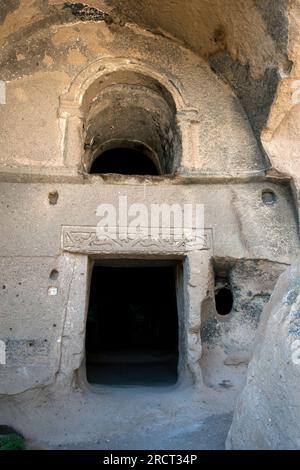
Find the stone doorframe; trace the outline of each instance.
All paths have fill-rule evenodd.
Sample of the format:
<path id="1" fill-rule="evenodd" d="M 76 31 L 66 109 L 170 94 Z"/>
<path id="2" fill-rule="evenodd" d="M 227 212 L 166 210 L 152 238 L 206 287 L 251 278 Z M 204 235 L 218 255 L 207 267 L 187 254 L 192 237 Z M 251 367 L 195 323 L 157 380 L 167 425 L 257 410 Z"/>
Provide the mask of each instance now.
<path id="1" fill-rule="evenodd" d="M 203 301 L 207 298 L 207 293 L 211 279 L 212 237 L 212 229 L 205 229 L 203 236 L 203 242 L 200 246 L 196 247 L 183 240 L 179 241 L 169 240 L 154 240 L 142 238 L 133 240 L 117 240 L 108 238 L 104 240 L 98 240 L 95 227 L 63 226 L 61 240 L 64 266 L 69 272 L 66 289 L 68 293 L 65 305 L 60 373 L 72 379 L 75 372 L 79 370 L 84 363 L 85 355 L 85 341 L 86 323 L 89 300 L 89 293 L 93 260 L 102 259 L 110 260 L 117 259 L 162 260 L 178 260 L 183 262 L 183 277 L 182 281 L 183 293 L 178 312 L 179 324 L 179 382 L 188 381 L 200 386 L 203 384 L 200 363 L 202 348 L 200 332 L 201 326 L 201 309 Z"/>

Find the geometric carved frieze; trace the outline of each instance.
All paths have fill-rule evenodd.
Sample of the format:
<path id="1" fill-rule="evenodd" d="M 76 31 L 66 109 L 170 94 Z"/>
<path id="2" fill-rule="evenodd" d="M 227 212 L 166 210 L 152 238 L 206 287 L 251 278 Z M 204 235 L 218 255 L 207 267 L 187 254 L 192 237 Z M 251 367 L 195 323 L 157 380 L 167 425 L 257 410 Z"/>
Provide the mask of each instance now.
<path id="1" fill-rule="evenodd" d="M 123 236 L 120 233 L 116 238 L 114 228 L 104 235 L 98 236 L 97 227 L 85 226 L 62 226 L 62 250 L 73 253 L 90 254 L 160 254 L 185 254 L 186 252 L 198 250 L 212 250 L 212 229 L 204 229 L 194 237 L 185 237 L 178 239 L 171 234 L 167 237 L 154 238 L 145 233 Z"/>

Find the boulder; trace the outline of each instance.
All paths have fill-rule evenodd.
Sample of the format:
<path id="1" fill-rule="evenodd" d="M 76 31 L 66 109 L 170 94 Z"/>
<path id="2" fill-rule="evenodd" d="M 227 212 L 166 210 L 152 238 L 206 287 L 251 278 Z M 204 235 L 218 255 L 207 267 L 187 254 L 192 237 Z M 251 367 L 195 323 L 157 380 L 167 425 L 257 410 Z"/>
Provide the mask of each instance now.
<path id="1" fill-rule="evenodd" d="M 262 314 L 260 326 L 257 334 L 254 354 L 249 366 L 246 385 L 237 402 L 232 425 L 230 429 L 226 444 L 226 449 L 300 449 L 300 257 L 288 270 L 281 275 L 269 302 L 266 306 Z"/>

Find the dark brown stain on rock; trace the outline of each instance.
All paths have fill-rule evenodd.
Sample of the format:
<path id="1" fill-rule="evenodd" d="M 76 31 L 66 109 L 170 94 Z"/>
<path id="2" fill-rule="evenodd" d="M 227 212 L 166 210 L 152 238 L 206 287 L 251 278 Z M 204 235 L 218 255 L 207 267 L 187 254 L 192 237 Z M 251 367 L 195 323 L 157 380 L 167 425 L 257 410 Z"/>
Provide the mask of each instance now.
<path id="1" fill-rule="evenodd" d="M 65 9 L 70 9 L 73 16 L 83 21 L 94 21 L 92 22 L 104 21 L 110 24 L 113 21 L 111 16 L 107 13 L 95 8 L 82 3 L 75 3 L 67 2 L 63 5 Z"/>
<path id="2" fill-rule="evenodd" d="M 250 65 L 248 64 L 243 65 L 238 61 L 234 61 L 228 53 L 225 51 L 218 53 L 210 58 L 210 63 L 212 70 L 231 86 L 239 99 L 247 115 L 255 135 L 260 146 L 260 135 L 266 124 L 272 104 L 276 94 L 278 84 L 280 79 L 277 67 L 267 68 L 263 76 L 258 79 L 254 79 L 251 74 Z"/>
<path id="3" fill-rule="evenodd" d="M 20 0 L 11 0 L 9 1 L 1 2 L 0 9 L 0 25 L 3 24 L 8 14 L 16 10 L 20 5 Z"/>
<path id="4" fill-rule="evenodd" d="M 272 38 L 277 46 L 278 50 L 283 54 L 287 53 L 288 43 L 288 7 L 288 0 L 255 0 L 256 7 L 260 10 L 262 16 L 267 28 L 268 33 Z"/>

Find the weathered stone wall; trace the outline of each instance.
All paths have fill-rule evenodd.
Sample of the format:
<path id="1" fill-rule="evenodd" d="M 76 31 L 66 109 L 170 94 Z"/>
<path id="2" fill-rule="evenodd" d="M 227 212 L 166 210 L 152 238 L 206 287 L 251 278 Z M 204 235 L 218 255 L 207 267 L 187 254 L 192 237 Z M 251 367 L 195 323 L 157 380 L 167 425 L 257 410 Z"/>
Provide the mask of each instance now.
<path id="1" fill-rule="evenodd" d="M 223 330 L 222 339 L 213 337 L 213 343 L 222 344 L 225 350 L 234 337 L 236 328 L 242 329 L 238 350 L 245 349 L 251 354 L 251 338 L 248 331 L 249 321 L 252 332 L 257 322 L 261 304 L 258 297 L 270 292 L 270 287 L 281 269 L 280 263 L 289 263 L 296 254 L 298 247 L 297 227 L 290 204 L 288 192 L 282 187 L 272 185 L 278 196 L 278 203 L 270 207 L 264 205 L 261 200 L 261 194 L 266 184 L 262 182 L 251 184 L 227 186 L 218 184 L 189 186 L 182 181 L 159 180 L 155 183 L 143 178 L 123 178 L 123 183 L 102 181 L 98 176 L 89 176 L 83 183 L 80 177 L 75 182 L 1 183 L 1 218 L 7 222 L 2 226 L 1 261 L 2 265 L 1 312 L 1 335 L 8 343 L 8 362 L 6 367 L 1 369 L 1 393 L 16 393 L 29 388 L 53 383 L 60 368 L 60 360 L 67 305 L 73 295 L 70 291 L 74 277 L 86 282 L 87 272 L 75 269 L 76 255 L 69 261 L 61 250 L 61 226 L 96 226 L 99 220 L 96 215 L 97 205 L 107 202 L 118 205 L 118 193 L 128 197 L 128 204 L 138 201 L 147 205 L 164 201 L 171 203 L 203 203 L 206 211 L 205 226 L 212 229 L 214 256 L 221 258 L 253 259 L 266 258 L 271 260 L 260 269 L 267 271 L 254 281 L 241 279 L 241 274 L 233 274 L 234 291 L 251 289 L 254 297 L 250 299 L 249 305 L 241 305 L 241 300 L 236 299 L 238 312 L 231 319 L 215 321 L 215 328 Z M 86 296 L 77 294 L 73 320 L 84 324 Z M 58 191 L 57 205 L 50 205 L 48 195 Z M 60 273 L 57 280 L 50 279 L 50 273 L 55 268 Z M 208 283 L 208 272 L 200 270 L 198 276 Z M 48 291 L 52 286 L 58 289 L 57 296 L 51 296 Z M 255 308 L 254 318 L 248 321 L 245 317 Z M 80 367 L 80 359 L 69 373 Z M 270 242 L 269 232 L 277 234 Z M 253 261 L 245 264 L 254 265 L 262 265 Z M 84 325 L 78 331 L 84 336 Z M 204 329 L 209 328 L 204 316 Z M 86 292 L 87 285 L 83 285 L 81 292 Z M 203 341 L 206 345 L 207 339 L 204 333 Z M 256 285 L 254 293 L 251 282 Z M 247 207 L 243 202 L 247 197 Z M 241 212 L 234 210 L 240 206 Z M 223 231 L 218 230 L 222 223 Z M 147 257 L 147 248 L 143 255 Z"/>
<path id="2" fill-rule="evenodd" d="M 216 0 L 204 1 L 194 0 L 190 1 L 174 0 L 166 2 L 162 6 L 160 1 L 156 0 L 137 2 L 132 1 L 124 3 L 117 0 L 111 2 L 124 17 L 129 18 L 157 33 L 172 37 L 186 45 L 208 61 L 212 69 L 227 83 L 232 87 L 239 98 L 246 113 L 259 143 L 261 132 L 266 125 L 269 112 L 277 91 L 277 86 L 282 76 L 288 74 L 291 64 L 288 58 L 288 0 L 275 1 L 267 0 L 260 1 L 246 0 Z"/>
<path id="3" fill-rule="evenodd" d="M 286 268 L 286 264 L 262 260 L 230 259 L 215 259 L 213 265 L 215 281 L 210 283 L 210 291 L 202 307 L 201 317 L 201 333 L 203 348 L 201 363 L 205 383 L 212 388 L 220 386 L 229 389 L 241 390 L 245 383 L 245 373 L 253 354 L 254 340 L 264 306 L 268 302 L 278 278 Z M 215 291 L 220 283 L 225 282 L 232 291 L 233 297 L 233 305 L 232 310 L 227 316 L 222 316 L 217 312 L 215 304 Z"/>
<path id="4" fill-rule="evenodd" d="M 287 10 L 288 18 L 288 39 L 287 55 L 290 65 L 289 70 L 281 74 L 281 79 L 278 85 L 277 92 L 271 108 L 266 126 L 261 136 L 261 140 L 264 148 L 269 157 L 272 166 L 278 171 L 283 174 L 287 174 L 293 178 L 293 182 L 295 197 L 299 207 L 299 172 L 299 86 L 300 82 L 299 65 L 299 30 L 300 4 L 298 0 L 289 0 Z"/>
<path id="5" fill-rule="evenodd" d="M 280 277 L 270 301 L 263 312 L 261 324 L 257 335 L 255 352 L 249 367 L 246 386 L 238 400 L 231 429 L 227 441 L 228 448 L 265 450 L 270 449 L 300 449 L 300 438 L 299 415 L 300 411 L 299 396 L 299 362 L 300 343 L 299 306 L 299 283 L 300 267 L 299 260 Z"/>
<path id="6" fill-rule="evenodd" d="M 95 0 L 82 4 L 51 0 L 45 2 L 17 0 L 0 7 L 0 79 L 7 83 L 7 105 L 0 105 L 0 212 L 2 231 L 0 246 L 1 280 L 0 289 L 1 303 L 0 314 L 1 336 L 7 344 L 7 366 L 0 368 L 0 395 L 13 395 L 63 382 L 68 389 L 84 361 L 85 317 L 88 297 L 90 260 L 96 254 L 83 250 L 70 253 L 62 244 L 62 226 L 95 227 L 97 223 L 96 210 L 100 203 L 118 204 L 118 195 L 128 196 L 128 202 L 151 203 L 203 204 L 205 208 L 205 227 L 211 235 L 208 250 L 193 253 L 186 263 L 181 318 L 183 332 L 181 365 L 200 387 L 225 388 L 233 384 L 236 392 L 245 376 L 245 366 L 252 354 L 254 334 L 263 308 L 281 271 L 299 253 L 299 227 L 294 165 L 297 157 L 297 142 L 291 147 L 288 139 L 296 137 L 297 121 L 286 127 L 283 147 L 272 140 L 276 133 L 264 134 L 264 154 L 260 142 L 260 133 L 266 122 L 280 74 L 287 74 L 290 64 L 287 55 L 287 13 L 282 2 L 278 2 L 279 9 L 270 19 L 267 0 L 257 8 L 252 0 L 231 1 L 227 10 L 223 1 L 184 2 L 184 15 L 182 2 L 143 2 L 106 2 Z M 92 160 L 103 144 L 123 137 L 150 145 L 160 158 L 161 172 L 169 175 L 157 177 L 92 176 L 87 174 Z M 214 277 L 222 269 L 226 271 L 234 294 L 234 308 L 229 317 L 220 318 L 215 311 Z M 280 103 L 281 87 L 269 118 L 269 131 L 287 109 Z M 296 31 L 293 25 L 298 12 L 290 7 L 291 47 L 297 48 Z M 188 258 L 185 252 L 168 253 L 163 247 L 154 256 Z M 149 257 L 146 247 L 138 256 Z M 132 117 L 133 132 L 125 116 Z M 118 94 L 111 93 L 111 86 L 118 87 Z M 280 29 L 282 36 L 273 33 L 275 27 Z M 55 268 L 59 276 L 50 276 Z"/>
<path id="7" fill-rule="evenodd" d="M 195 110 L 198 127 L 194 149 L 190 153 L 189 158 L 193 159 L 192 153 L 196 152 L 198 156 L 191 164 L 199 173 L 217 175 L 260 174 L 265 169 L 266 164 L 251 130 L 248 120 L 238 100 L 228 86 L 222 83 L 210 70 L 203 60 L 175 43 L 128 26 L 107 25 L 106 21 L 82 23 L 79 19 L 73 18 L 73 22 L 65 25 L 55 24 L 31 33 L 24 47 L 24 38 L 20 39 L 10 57 L 6 49 L 1 68 L 2 79 L 8 81 L 7 90 L 8 106 L 0 108 L 2 127 L 2 145 L 1 160 L 5 171 L 13 172 L 15 168 L 31 173 L 44 171 L 38 167 L 52 167 L 51 173 L 64 173 L 63 146 L 64 130 L 59 126 L 60 122 L 56 119 L 59 106 L 59 98 L 70 86 L 79 72 L 95 61 L 109 56 L 113 58 L 126 58 L 146 65 L 172 82 L 182 95 L 187 109 L 191 108 Z M 29 68 L 28 57 L 31 63 Z"/>

